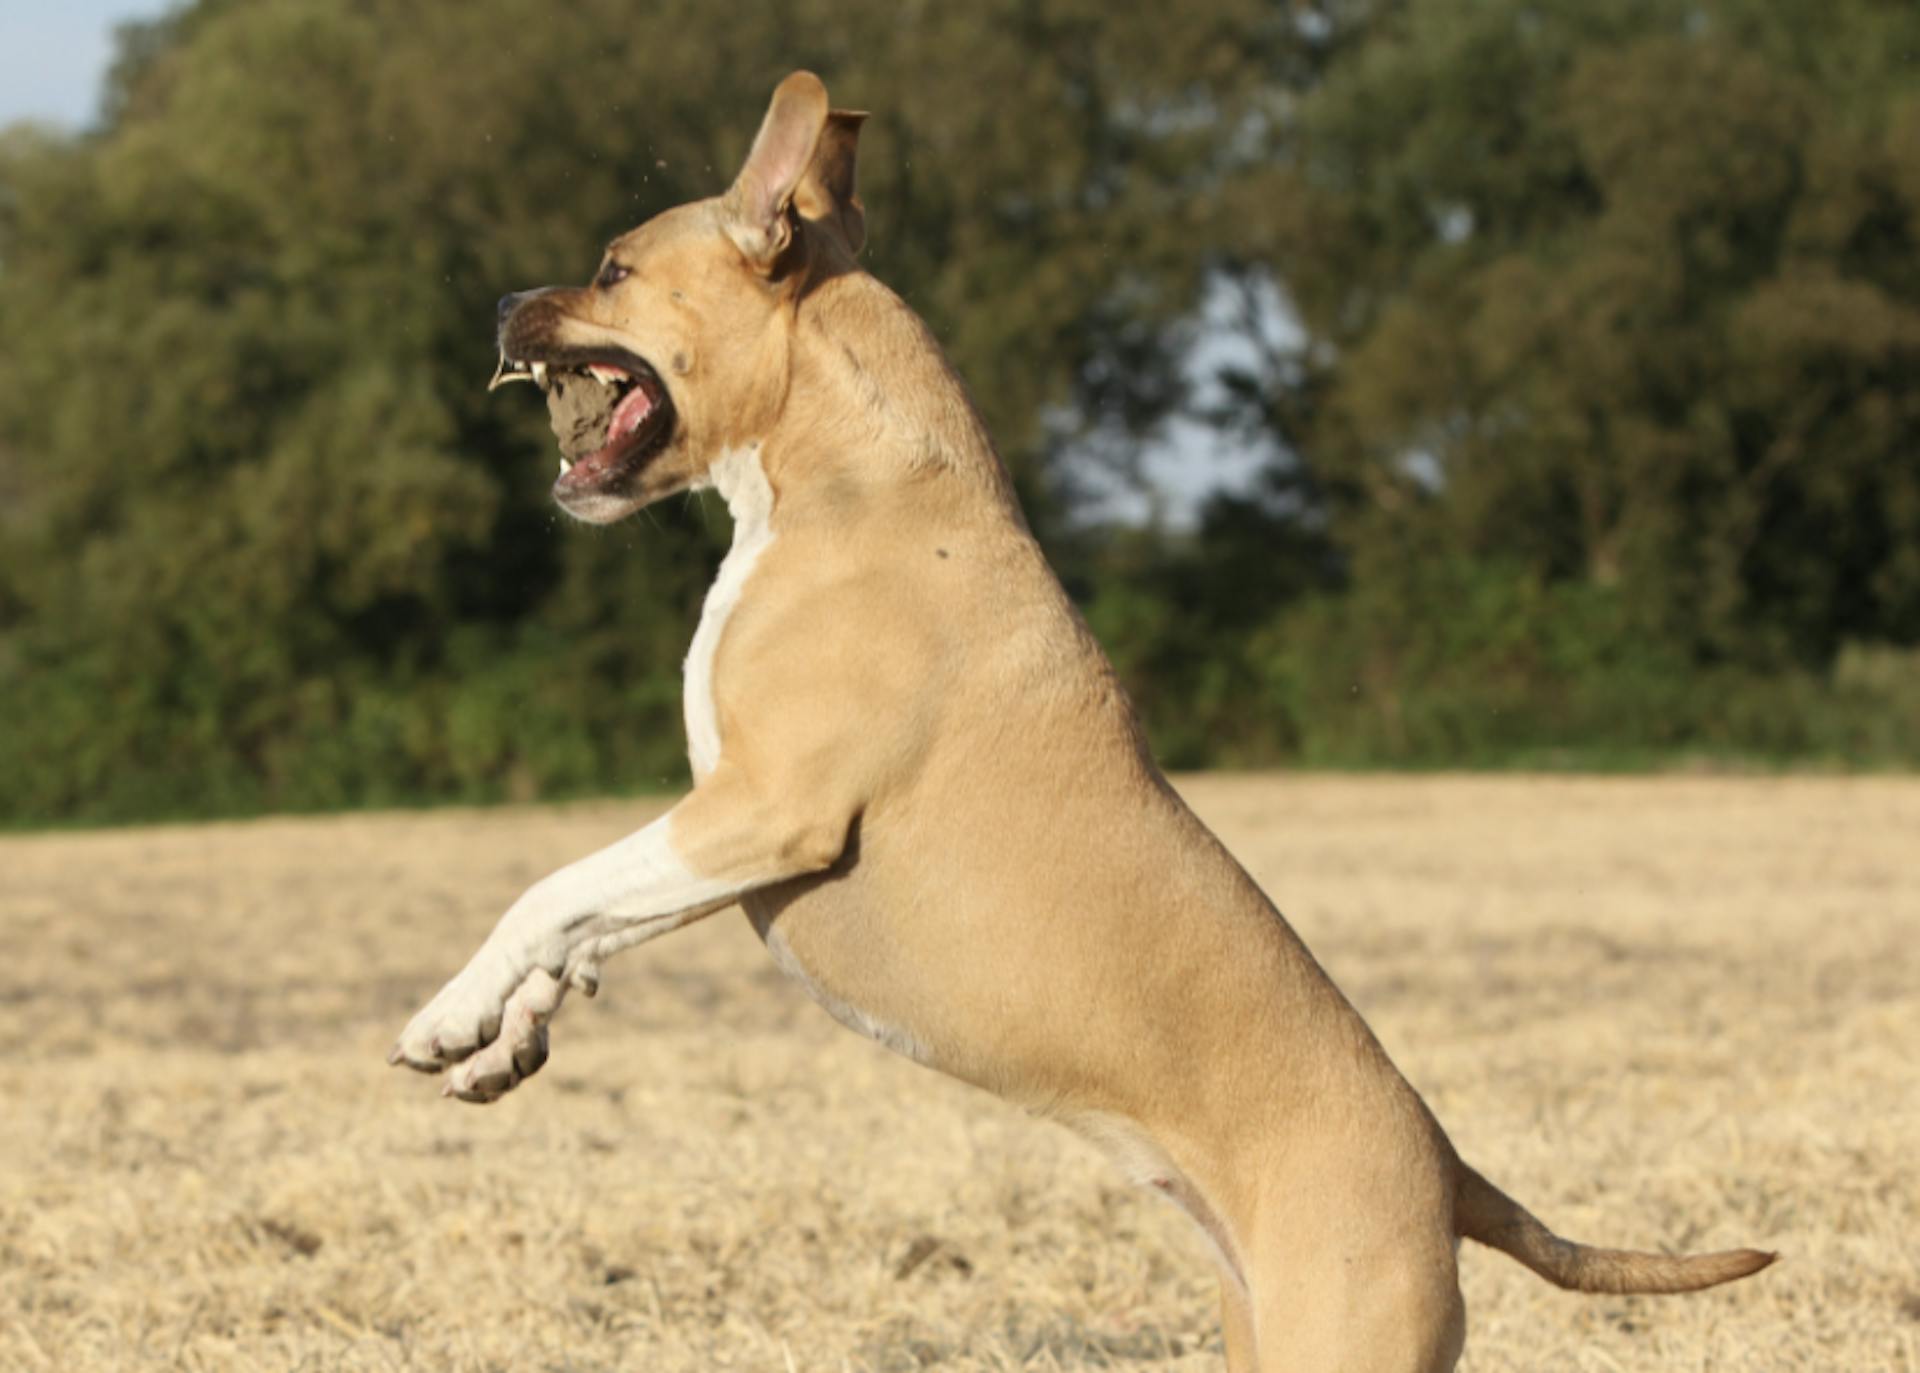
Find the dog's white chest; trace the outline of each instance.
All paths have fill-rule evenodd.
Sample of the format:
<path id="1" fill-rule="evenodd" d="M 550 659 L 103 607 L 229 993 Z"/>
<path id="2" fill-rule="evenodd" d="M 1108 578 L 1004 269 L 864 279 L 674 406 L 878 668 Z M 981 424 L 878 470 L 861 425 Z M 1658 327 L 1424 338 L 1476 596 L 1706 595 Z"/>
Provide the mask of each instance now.
<path id="1" fill-rule="evenodd" d="M 704 602 L 701 617 L 684 664 L 684 710 L 691 766 L 696 780 L 711 772 L 720 759 L 721 743 L 713 686 L 714 661 L 727 624 L 740 600 L 756 562 L 774 538 L 770 523 L 774 496 L 761 464 L 759 445 L 727 451 L 711 468 L 712 483 L 725 499 L 734 522 L 733 543 Z"/>

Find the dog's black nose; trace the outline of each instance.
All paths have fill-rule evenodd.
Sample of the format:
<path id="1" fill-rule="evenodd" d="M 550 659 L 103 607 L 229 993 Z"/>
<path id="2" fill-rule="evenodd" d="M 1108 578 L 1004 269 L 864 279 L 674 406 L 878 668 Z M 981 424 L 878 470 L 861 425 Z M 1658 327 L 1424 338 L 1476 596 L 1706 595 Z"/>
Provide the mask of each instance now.
<path id="1" fill-rule="evenodd" d="M 527 293 L 523 292 L 507 294 L 499 299 L 497 309 L 497 320 L 500 324 L 504 324 L 509 315 Z"/>

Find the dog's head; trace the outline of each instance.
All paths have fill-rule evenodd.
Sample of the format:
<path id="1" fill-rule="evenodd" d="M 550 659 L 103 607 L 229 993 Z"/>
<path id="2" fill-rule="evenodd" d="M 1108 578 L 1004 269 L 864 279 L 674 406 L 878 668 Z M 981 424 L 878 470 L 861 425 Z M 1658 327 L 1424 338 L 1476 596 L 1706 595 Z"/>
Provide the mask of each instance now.
<path id="1" fill-rule="evenodd" d="M 553 495 L 575 517 L 600 524 L 616 520 L 665 495 L 705 484 L 709 467 L 724 451 L 759 439 L 777 416 L 787 394 L 794 306 L 809 284 L 850 267 L 864 240 L 864 218 L 854 187 L 855 150 L 862 114 L 830 110 L 826 88 L 812 73 L 796 72 L 779 84 L 742 170 L 725 195 L 669 209 L 609 244 L 595 279 L 586 287 L 552 287 L 508 296 L 500 302 L 500 368 L 493 383 L 529 378 L 544 390 L 563 456 Z"/>

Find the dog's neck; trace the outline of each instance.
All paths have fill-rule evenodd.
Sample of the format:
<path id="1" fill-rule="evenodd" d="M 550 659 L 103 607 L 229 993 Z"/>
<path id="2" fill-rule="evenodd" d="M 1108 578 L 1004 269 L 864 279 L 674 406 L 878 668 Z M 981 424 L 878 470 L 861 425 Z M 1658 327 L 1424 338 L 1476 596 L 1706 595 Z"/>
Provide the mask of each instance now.
<path id="1" fill-rule="evenodd" d="M 797 310 L 789 357 L 790 379 L 780 419 L 763 443 L 768 476 L 782 489 L 832 486 L 840 500 L 858 492 L 875 493 L 931 478 L 949 480 L 976 498 L 983 495 L 1023 525 L 1012 486 L 968 394 L 925 324 L 888 288 L 864 272 L 849 271 L 811 288 Z"/>

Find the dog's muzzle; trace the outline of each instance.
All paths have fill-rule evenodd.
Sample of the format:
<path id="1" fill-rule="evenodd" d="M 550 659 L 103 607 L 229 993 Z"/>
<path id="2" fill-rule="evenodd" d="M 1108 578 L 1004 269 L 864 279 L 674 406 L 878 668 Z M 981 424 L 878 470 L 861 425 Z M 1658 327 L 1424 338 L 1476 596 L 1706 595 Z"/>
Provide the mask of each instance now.
<path id="1" fill-rule="evenodd" d="M 538 360 L 512 357 L 504 347 L 489 390 L 513 381 L 532 381 L 547 397 L 550 421 L 561 450 L 556 494 L 582 493 L 616 484 L 637 470 L 664 443 L 672 428 L 673 408 L 666 387 L 653 367 L 637 355 L 619 348 L 564 350 Z M 500 306 L 509 316 L 525 297 L 509 295 Z"/>

